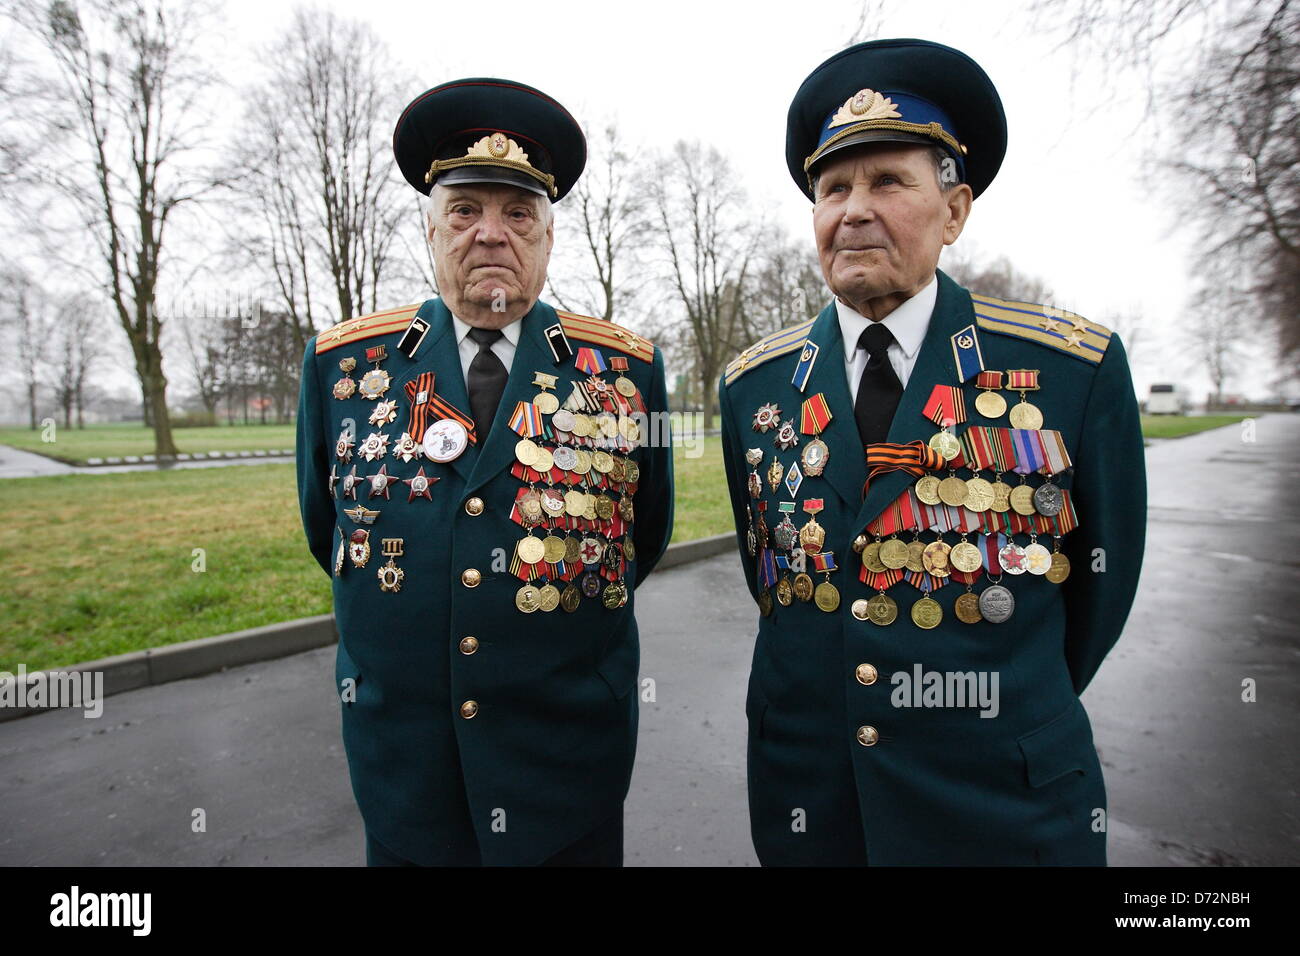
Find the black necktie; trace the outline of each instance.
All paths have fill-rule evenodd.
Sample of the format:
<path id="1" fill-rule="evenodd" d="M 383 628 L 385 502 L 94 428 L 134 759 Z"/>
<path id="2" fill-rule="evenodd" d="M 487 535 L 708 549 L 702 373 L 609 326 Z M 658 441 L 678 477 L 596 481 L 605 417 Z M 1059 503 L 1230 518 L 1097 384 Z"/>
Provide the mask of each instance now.
<path id="1" fill-rule="evenodd" d="M 490 347 L 504 335 L 497 329 L 471 328 L 467 334 L 479 347 L 469 367 L 467 379 L 467 387 L 472 416 L 475 422 L 477 434 L 482 441 L 489 431 L 508 378 L 508 370 Z"/>
<path id="2" fill-rule="evenodd" d="M 889 329 L 879 322 L 871 322 L 858 339 L 857 348 L 867 350 L 868 358 L 859 381 L 854 406 L 854 413 L 862 443 L 866 445 L 886 440 L 903 388 L 888 358 L 887 349 L 894 339 Z"/>

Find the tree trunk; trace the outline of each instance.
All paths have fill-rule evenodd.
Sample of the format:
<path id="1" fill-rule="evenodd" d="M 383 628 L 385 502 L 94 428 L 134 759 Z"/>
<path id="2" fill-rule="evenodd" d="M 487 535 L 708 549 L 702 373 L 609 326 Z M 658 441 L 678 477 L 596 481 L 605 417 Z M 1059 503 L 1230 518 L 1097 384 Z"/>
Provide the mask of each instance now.
<path id="1" fill-rule="evenodd" d="M 37 389 L 35 381 L 30 381 L 28 385 L 29 415 L 30 419 L 30 429 L 34 431 L 37 429 L 36 395 Z"/>

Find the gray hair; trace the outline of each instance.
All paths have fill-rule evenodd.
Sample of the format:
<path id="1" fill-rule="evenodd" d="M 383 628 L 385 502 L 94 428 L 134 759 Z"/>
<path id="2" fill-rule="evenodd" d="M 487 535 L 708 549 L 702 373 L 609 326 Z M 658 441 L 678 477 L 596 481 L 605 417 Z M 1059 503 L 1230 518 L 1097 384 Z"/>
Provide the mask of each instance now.
<path id="1" fill-rule="evenodd" d="M 953 164 L 955 172 L 955 162 L 949 152 L 943 146 L 933 146 L 928 151 L 934 165 L 940 190 L 945 193 L 949 191 L 961 181 L 958 177 L 945 177 L 945 171 L 949 164 Z M 811 186 L 814 197 L 816 197 L 821 173 L 815 173 L 812 178 Z"/>

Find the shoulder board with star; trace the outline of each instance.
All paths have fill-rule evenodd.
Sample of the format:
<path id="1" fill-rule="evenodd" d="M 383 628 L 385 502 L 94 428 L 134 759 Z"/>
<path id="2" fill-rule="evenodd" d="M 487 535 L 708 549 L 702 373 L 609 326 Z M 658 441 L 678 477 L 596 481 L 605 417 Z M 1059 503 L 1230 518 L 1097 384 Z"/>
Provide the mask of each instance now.
<path id="1" fill-rule="evenodd" d="M 1093 364 L 1101 363 L 1112 333 L 1108 328 L 1073 313 L 1043 305 L 1002 299 L 971 293 L 972 303 L 980 329 L 1033 341 Z"/>
<path id="2" fill-rule="evenodd" d="M 654 346 L 650 341 L 623 327 L 603 319 L 555 310 L 567 337 L 612 348 L 645 362 L 652 363 L 654 356 Z"/>
<path id="3" fill-rule="evenodd" d="M 744 350 L 726 367 L 724 374 L 724 385 L 729 385 L 746 372 L 767 362 L 802 348 L 816 319 L 810 319 L 766 336 Z"/>
<path id="4" fill-rule="evenodd" d="M 395 309 L 384 311 L 343 321 L 317 335 L 315 351 L 318 355 L 337 347 L 380 335 L 404 331 L 424 303 L 419 303 Z"/>

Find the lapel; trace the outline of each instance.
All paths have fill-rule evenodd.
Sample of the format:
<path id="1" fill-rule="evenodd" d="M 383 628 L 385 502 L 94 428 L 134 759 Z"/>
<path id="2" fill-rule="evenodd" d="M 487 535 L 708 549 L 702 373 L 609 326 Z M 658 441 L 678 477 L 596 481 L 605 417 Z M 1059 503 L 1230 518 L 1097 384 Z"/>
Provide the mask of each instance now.
<path id="1" fill-rule="evenodd" d="M 952 353 L 951 336 L 975 319 L 969 294 L 941 271 L 937 271 L 938 292 L 935 307 L 915 364 L 895 414 L 887 439 L 891 443 L 904 443 L 918 439 L 926 441 L 937 429 L 921 412 L 935 384 L 960 385 Z M 916 479 L 904 471 L 891 471 L 873 480 L 853 526 L 859 530 L 871 522 Z"/>
<path id="2" fill-rule="evenodd" d="M 469 415 L 469 403 L 461 363 L 450 312 L 440 298 L 427 300 L 417 314 L 430 322 L 430 329 L 418 352 L 410 377 L 426 372 L 434 372 L 434 392 L 462 412 Z M 483 438 L 479 438 L 479 445 L 470 444 L 463 454 L 450 463 L 463 480 L 469 481 Z"/>
<path id="3" fill-rule="evenodd" d="M 797 422 L 802 401 L 822 392 L 835 416 L 822 438 L 832 450 L 822 475 L 852 512 L 860 505 L 862 486 L 866 478 L 865 461 L 853 413 L 853 403 L 844 368 L 844 346 L 835 303 L 833 299 L 819 315 L 808 335 L 808 340 L 818 346 L 818 354 L 808 381 L 797 406 L 790 412 Z M 795 353 L 796 363 L 799 353 Z"/>
<path id="4" fill-rule="evenodd" d="M 520 437 L 506 424 L 519 401 L 531 401 L 537 390 L 532 379 L 536 371 L 546 371 L 554 367 L 554 357 L 543 336 L 544 329 L 558 321 L 555 311 L 539 299 L 530 311 L 521 320 L 521 331 L 507 382 L 493 423 L 487 434 L 479 437 L 480 450 L 472 471 L 467 480 L 466 494 L 470 494 L 513 462 L 515 446 Z M 561 402 L 567 396 L 559 395 Z"/>

